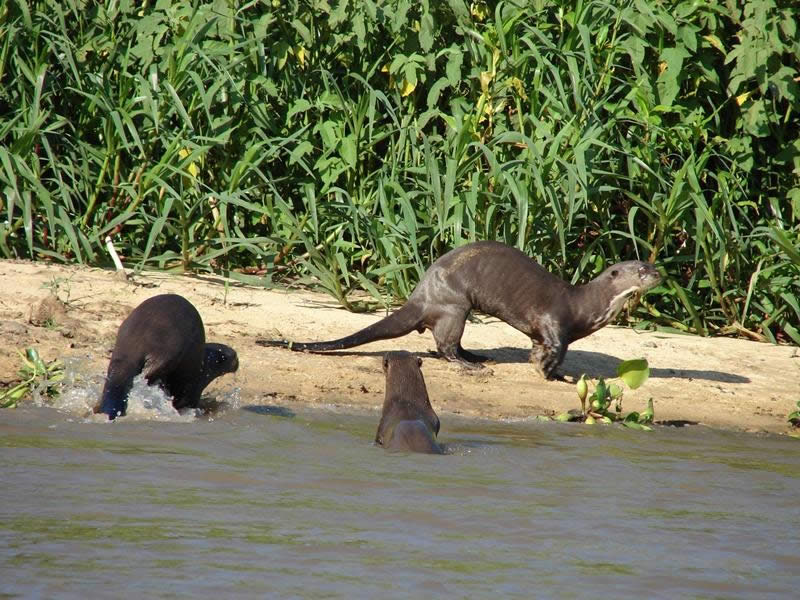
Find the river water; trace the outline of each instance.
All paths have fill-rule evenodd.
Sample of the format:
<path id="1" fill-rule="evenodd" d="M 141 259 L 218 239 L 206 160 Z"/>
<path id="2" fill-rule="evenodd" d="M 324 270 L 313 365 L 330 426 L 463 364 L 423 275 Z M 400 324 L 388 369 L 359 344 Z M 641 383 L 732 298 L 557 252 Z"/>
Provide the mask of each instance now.
<path id="1" fill-rule="evenodd" d="M 716 431 L 702 427 L 660 428 L 650 433 L 614 427 L 534 422 L 497 423 L 468 420 L 443 413 L 440 438 L 449 453 L 444 456 L 392 454 L 372 445 L 379 414 L 279 406 L 258 408 L 238 399 L 211 419 L 172 415 L 157 406 L 111 423 L 52 408 L 30 407 L 0 411 L 0 598 L 178 598 L 328 597 L 569 598 L 794 598 L 800 582 L 800 441 L 789 438 Z"/>

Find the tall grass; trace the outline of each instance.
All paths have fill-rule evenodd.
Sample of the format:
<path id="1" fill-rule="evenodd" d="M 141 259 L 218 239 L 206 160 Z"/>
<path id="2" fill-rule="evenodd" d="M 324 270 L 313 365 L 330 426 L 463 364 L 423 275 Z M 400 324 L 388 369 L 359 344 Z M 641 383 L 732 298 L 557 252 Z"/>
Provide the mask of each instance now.
<path id="1" fill-rule="evenodd" d="M 639 257 L 662 264 L 669 279 L 639 307 L 637 317 L 690 332 L 730 334 L 800 343 L 800 173 L 798 8 L 790 1 L 694 2 L 688 0 L 447 2 L 318 0 L 223 2 L 9 0 L 0 10 L 0 249 L 3 256 L 107 264 L 103 241 L 110 235 L 126 263 L 141 268 L 215 271 L 254 282 L 299 281 L 322 287 L 351 309 L 362 309 L 351 292 L 364 289 L 383 304 L 408 295 L 429 263 L 451 247 L 476 239 L 496 239 L 521 248 L 557 274 L 582 282 L 616 260 Z"/>

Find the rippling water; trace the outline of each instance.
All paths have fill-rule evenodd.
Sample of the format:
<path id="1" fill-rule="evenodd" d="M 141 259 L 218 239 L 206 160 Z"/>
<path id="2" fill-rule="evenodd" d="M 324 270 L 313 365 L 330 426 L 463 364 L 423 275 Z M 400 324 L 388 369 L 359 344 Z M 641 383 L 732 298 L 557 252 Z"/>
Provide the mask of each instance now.
<path id="1" fill-rule="evenodd" d="M 797 528 L 800 491 L 800 443 L 795 439 L 721 432 L 700 427 L 639 432 L 612 427 L 527 422 L 505 423 L 475 422 L 440 413 L 447 456 L 391 454 L 371 445 L 379 415 L 281 407 L 250 407 L 238 400 L 211 419 L 170 415 L 164 406 L 110 423 L 40 406 L 0 411 L 0 597 L 93 598 L 408 597 L 703 597 L 794 597 L 797 591 L 800 556 Z M 72 397 L 66 404 L 83 405 L 88 399 Z"/>

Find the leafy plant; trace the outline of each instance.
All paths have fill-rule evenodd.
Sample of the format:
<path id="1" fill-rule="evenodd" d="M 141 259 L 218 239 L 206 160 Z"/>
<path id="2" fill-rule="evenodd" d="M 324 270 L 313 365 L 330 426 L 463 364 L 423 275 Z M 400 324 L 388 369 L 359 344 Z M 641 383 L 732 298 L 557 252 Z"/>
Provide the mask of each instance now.
<path id="1" fill-rule="evenodd" d="M 64 365 L 57 359 L 46 363 L 35 348 L 31 347 L 26 349 L 25 353 L 18 351 L 22 361 L 22 365 L 18 372 L 21 379 L 20 383 L 0 393 L 0 408 L 11 408 L 16 407 L 19 401 L 27 395 L 43 395 L 47 397 L 52 397 L 59 393 L 58 385 L 64 379 Z"/>
<path id="2" fill-rule="evenodd" d="M 635 429 L 650 430 L 654 415 L 652 398 L 649 399 L 647 409 L 641 413 L 632 412 L 623 417 L 622 410 L 623 389 L 621 385 L 615 382 L 607 383 L 601 376 L 596 383 L 593 392 L 589 395 L 589 385 L 584 374 L 576 384 L 576 389 L 581 405 L 581 410 L 579 414 L 572 412 L 564 413 L 557 416 L 556 420 L 561 422 L 574 421 L 582 421 L 587 424 L 620 422 L 627 427 Z M 649 368 L 646 359 L 635 359 L 622 362 L 617 369 L 617 374 L 620 381 L 632 390 L 641 386 L 649 377 Z M 610 410 L 613 401 L 615 410 Z"/>
<path id="3" fill-rule="evenodd" d="M 800 427 L 800 400 L 796 404 L 798 409 L 789 414 L 787 418 L 788 422 L 795 427 Z"/>
<path id="4" fill-rule="evenodd" d="M 71 284 L 72 276 L 67 277 L 52 277 L 50 281 L 42 284 L 42 287 L 50 291 L 51 295 L 65 305 L 69 305 L 71 293 Z"/>

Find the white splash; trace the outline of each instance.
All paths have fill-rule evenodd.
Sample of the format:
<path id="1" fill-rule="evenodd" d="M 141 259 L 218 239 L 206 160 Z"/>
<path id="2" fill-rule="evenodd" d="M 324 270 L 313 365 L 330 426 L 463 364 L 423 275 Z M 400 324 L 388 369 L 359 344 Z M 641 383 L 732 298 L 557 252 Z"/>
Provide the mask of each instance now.
<path id="1" fill-rule="evenodd" d="M 38 406 L 48 406 L 88 422 L 109 423 L 107 415 L 94 413 L 93 409 L 99 402 L 105 380 L 104 373 L 97 373 L 91 356 L 64 358 L 65 370 L 64 377 L 59 386 L 60 393 L 52 398 L 44 395 L 45 385 L 33 391 L 33 405 Z M 160 421 L 189 423 L 206 416 L 204 409 L 185 409 L 179 412 L 173 407 L 171 399 L 159 386 L 148 386 L 142 374 L 134 379 L 132 388 L 129 394 L 126 414 L 121 421 Z M 202 405 L 210 407 L 212 415 L 241 407 L 241 387 L 230 385 L 216 389 L 214 394 L 204 393 Z"/>
<path id="2" fill-rule="evenodd" d="M 160 387 L 147 385 L 144 376 L 140 374 L 134 379 L 132 388 L 128 396 L 127 409 L 124 420 L 148 420 L 178 422 L 191 422 L 203 413 L 197 409 L 187 409 L 181 412 L 177 411 L 172 404 L 172 399 Z"/>
<path id="3" fill-rule="evenodd" d="M 94 414 L 93 410 L 99 401 L 105 380 L 104 375 L 92 371 L 90 357 L 64 358 L 65 368 L 65 375 L 58 395 L 52 398 L 48 398 L 34 390 L 33 401 L 36 406 L 49 406 L 66 413 L 83 418 L 88 422 L 110 423 L 106 414 Z M 143 376 L 139 375 L 134 380 L 132 389 L 129 395 L 125 420 L 154 420 L 178 422 L 193 422 L 199 411 L 191 409 L 179 413 L 172 405 L 170 397 L 158 386 L 148 386 Z"/>

